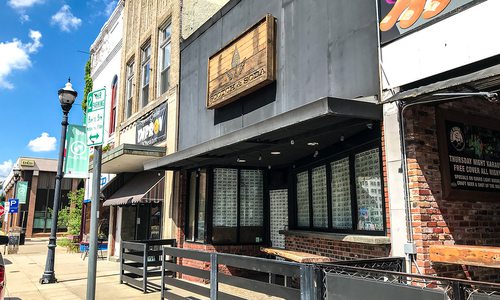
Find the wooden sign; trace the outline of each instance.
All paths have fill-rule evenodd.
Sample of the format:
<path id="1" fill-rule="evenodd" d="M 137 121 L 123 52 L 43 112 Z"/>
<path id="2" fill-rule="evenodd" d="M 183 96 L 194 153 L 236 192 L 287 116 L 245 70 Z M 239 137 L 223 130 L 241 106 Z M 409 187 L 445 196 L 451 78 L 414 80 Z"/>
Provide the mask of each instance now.
<path id="1" fill-rule="evenodd" d="M 497 200 L 500 196 L 500 128 L 498 120 L 475 117 L 455 111 L 438 110 L 437 117 L 438 121 L 439 147 L 444 199 L 471 200 L 475 201 L 490 200 Z"/>
<path id="2" fill-rule="evenodd" d="M 34 167 L 35 165 L 35 161 L 33 160 L 25 159 L 21 159 L 20 161 L 20 165 L 26 167 Z"/>
<path id="3" fill-rule="evenodd" d="M 275 79 L 275 17 L 268 15 L 209 58 L 208 67 L 207 108 L 212 109 L 218 108 L 230 103 L 274 81 Z"/>

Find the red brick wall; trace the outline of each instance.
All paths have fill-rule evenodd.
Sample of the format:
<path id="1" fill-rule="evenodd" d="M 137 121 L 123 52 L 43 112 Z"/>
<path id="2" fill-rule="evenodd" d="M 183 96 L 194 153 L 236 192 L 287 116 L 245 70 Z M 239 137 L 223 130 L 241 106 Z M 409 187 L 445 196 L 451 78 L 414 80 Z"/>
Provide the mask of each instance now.
<path id="1" fill-rule="evenodd" d="M 471 199 L 467 201 L 447 200 L 442 199 L 441 173 L 436 130 L 435 107 L 420 105 L 410 109 L 405 113 L 407 154 L 413 234 L 417 248 L 417 263 L 424 274 L 436 274 L 446 276 L 469 277 L 479 280 L 500 278 L 500 272 L 487 268 L 467 267 L 465 273 L 462 266 L 456 265 L 433 264 L 429 259 L 429 245 L 436 244 L 500 245 L 500 201 L 492 202 L 481 202 L 481 199 Z M 457 110 L 470 114 L 499 119 L 500 114 L 500 106 L 489 103 L 483 100 L 468 99 L 440 105 L 443 108 Z"/>
<path id="2" fill-rule="evenodd" d="M 365 259 L 380 257 L 386 257 L 390 255 L 390 245 L 376 245 L 360 243 L 348 242 L 333 240 L 330 239 L 307 236 L 307 234 L 302 235 L 294 233 L 294 234 L 288 234 L 285 239 L 285 246 L 287 249 L 305 252 L 334 258 L 340 260 Z"/>

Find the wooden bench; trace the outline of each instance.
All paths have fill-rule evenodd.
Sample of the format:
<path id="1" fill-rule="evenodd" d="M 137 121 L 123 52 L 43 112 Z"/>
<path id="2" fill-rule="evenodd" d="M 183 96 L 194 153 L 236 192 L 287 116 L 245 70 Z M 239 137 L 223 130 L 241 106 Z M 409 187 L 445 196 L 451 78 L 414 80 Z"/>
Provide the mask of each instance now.
<path id="1" fill-rule="evenodd" d="M 317 255 L 309 253 L 297 251 L 275 248 L 269 248 L 261 247 L 261 251 L 268 254 L 284 258 L 284 259 L 300 263 L 325 263 L 337 261 L 334 259 L 329 257 Z"/>
<path id="2" fill-rule="evenodd" d="M 451 245 L 430 245 L 430 259 L 432 262 L 467 265 L 474 266 L 496 268 L 500 268 L 500 247 L 488 246 Z"/>

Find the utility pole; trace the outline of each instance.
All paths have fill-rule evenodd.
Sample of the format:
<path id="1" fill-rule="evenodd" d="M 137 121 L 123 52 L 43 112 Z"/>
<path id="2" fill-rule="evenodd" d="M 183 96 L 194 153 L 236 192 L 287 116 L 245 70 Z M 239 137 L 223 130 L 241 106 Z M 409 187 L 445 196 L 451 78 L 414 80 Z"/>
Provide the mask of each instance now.
<path id="1" fill-rule="evenodd" d="M 102 146 L 94 146 L 93 168 L 92 191 L 91 211 L 90 234 L 88 268 L 86 300 L 95 300 L 96 280 L 96 272 L 98 248 L 98 225 L 99 217 L 98 213 L 100 201 L 100 188 L 101 168 Z"/>

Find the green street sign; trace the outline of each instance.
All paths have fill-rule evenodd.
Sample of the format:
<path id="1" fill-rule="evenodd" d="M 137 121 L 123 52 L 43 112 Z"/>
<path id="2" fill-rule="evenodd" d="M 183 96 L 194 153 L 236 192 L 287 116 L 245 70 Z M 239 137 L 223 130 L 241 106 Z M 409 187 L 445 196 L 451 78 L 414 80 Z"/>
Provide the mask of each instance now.
<path id="1" fill-rule="evenodd" d="M 66 158 L 64 168 L 64 178 L 88 178 L 88 168 L 89 158 L 88 147 L 86 144 L 86 134 L 85 127 L 80 125 L 69 125 L 67 130 L 66 149 Z"/>
<path id="2" fill-rule="evenodd" d="M 19 199 L 19 203 L 22 204 L 26 204 L 27 199 L 28 187 L 28 182 L 26 181 L 19 181 L 18 183 L 17 181 L 16 194 L 16 198 Z"/>
<path id="3" fill-rule="evenodd" d="M 106 93 L 105 88 L 88 93 L 87 102 L 86 125 L 86 142 L 87 146 L 99 146 L 103 144 L 104 140 L 104 129 L 105 115 Z"/>

